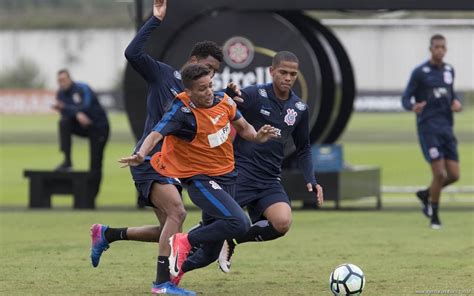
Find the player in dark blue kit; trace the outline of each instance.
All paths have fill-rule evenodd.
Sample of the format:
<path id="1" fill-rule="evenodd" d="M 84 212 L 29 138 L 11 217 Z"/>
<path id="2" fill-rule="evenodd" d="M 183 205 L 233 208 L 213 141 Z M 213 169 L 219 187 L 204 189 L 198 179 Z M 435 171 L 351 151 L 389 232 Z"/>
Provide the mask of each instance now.
<path id="1" fill-rule="evenodd" d="M 132 176 L 139 194 L 139 202 L 152 207 L 159 221 L 160 226 L 148 226 L 124 228 L 110 228 L 106 225 L 94 224 L 91 229 L 92 243 L 91 258 L 94 268 L 98 265 L 102 252 L 108 248 L 110 243 L 119 240 L 130 240 L 150 242 L 159 242 L 159 253 L 157 263 L 157 275 L 152 287 L 152 293 L 157 294 L 173 293 L 179 295 L 186 295 L 186 291 L 177 287 L 170 281 L 168 256 L 170 255 L 169 237 L 181 230 L 186 214 L 177 186 L 181 187 L 178 179 L 161 176 L 150 166 L 149 162 L 144 162 L 141 166 L 131 168 Z M 146 22 L 126 49 L 125 55 L 132 67 L 148 82 L 147 109 L 147 116 L 143 136 L 136 146 L 134 152 L 138 151 L 145 138 L 159 121 L 170 105 L 176 94 L 182 92 L 183 88 L 179 71 L 168 65 L 155 60 L 144 51 L 144 47 L 152 32 L 158 27 L 165 16 L 167 3 L 163 0 L 154 0 L 153 17 Z M 222 51 L 214 42 L 205 41 L 196 44 L 191 51 L 189 59 L 186 64 L 192 64 L 197 63 L 205 65 L 213 72 L 218 71 L 222 57 Z M 160 150 L 160 144 L 151 151 L 150 156 Z"/>
<path id="2" fill-rule="evenodd" d="M 438 215 L 439 203 L 442 188 L 457 181 L 459 177 L 459 161 L 457 149 L 457 142 L 453 130 L 453 112 L 458 112 L 462 110 L 462 106 L 454 90 L 454 70 L 452 66 L 443 62 L 446 51 L 446 39 L 441 35 L 433 35 L 430 40 L 431 59 L 415 68 L 412 73 L 407 87 L 402 98 L 403 107 L 416 113 L 417 127 L 420 144 L 425 159 L 431 164 L 432 178 L 430 186 L 425 190 L 420 190 L 416 194 L 423 204 L 423 212 L 426 216 L 431 217 L 431 229 L 441 229 L 441 222 Z M 413 103 L 412 96 L 415 99 Z"/>
<path id="3" fill-rule="evenodd" d="M 218 260 L 221 271 L 230 272 L 230 260 L 236 244 L 254 241 L 266 241 L 275 239 L 285 235 L 288 231 L 292 222 L 292 216 L 289 197 L 282 187 L 280 178 L 285 144 L 292 138 L 295 143 L 299 166 L 303 173 L 307 186 L 308 191 L 316 191 L 317 203 L 322 206 L 323 198 L 323 191 L 321 186 L 317 184 L 314 176 L 310 146 L 309 133 L 308 113 L 307 106 L 291 89 L 297 79 L 299 62 L 296 56 L 291 52 L 281 51 L 274 56 L 270 70 L 273 83 L 247 87 L 241 91 L 242 103 L 238 103 L 238 107 L 242 114 L 257 131 L 262 126 L 268 124 L 279 130 L 280 138 L 271 140 L 264 144 L 252 143 L 237 136 L 234 143 L 236 167 L 238 171 L 235 199 L 241 207 L 246 207 L 253 224 L 250 229 L 244 237 L 225 242 Z"/>
<path id="4" fill-rule="evenodd" d="M 60 89 L 57 94 L 56 102 L 52 107 L 61 113 L 61 118 L 59 124 L 59 130 L 60 146 L 61 150 L 64 154 L 64 161 L 55 169 L 58 171 L 68 171 L 72 169 L 71 148 L 72 134 L 89 138 L 90 146 L 90 171 L 93 175 L 90 195 L 95 198 L 99 190 L 102 177 L 102 167 L 103 155 L 109 134 L 109 122 L 106 114 L 99 102 L 97 96 L 87 84 L 76 82 L 72 80 L 68 71 L 64 69 L 58 71 L 57 78 Z"/>

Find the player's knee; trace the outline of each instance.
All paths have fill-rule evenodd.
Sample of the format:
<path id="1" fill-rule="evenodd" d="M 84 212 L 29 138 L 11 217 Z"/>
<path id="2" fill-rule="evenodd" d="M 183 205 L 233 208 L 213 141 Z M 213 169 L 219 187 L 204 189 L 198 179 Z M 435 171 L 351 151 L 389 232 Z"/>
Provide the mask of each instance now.
<path id="1" fill-rule="evenodd" d="M 447 178 L 446 172 L 444 171 L 441 171 L 433 173 L 433 180 L 438 183 L 443 184 L 446 182 Z"/>
<path id="2" fill-rule="evenodd" d="M 460 174 L 458 173 L 451 173 L 448 177 L 447 183 L 448 181 L 450 184 L 456 182 L 460 179 Z"/>
<path id="3" fill-rule="evenodd" d="M 182 224 L 185 221 L 187 214 L 183 206 L 178 206 L 174 208 L 169 210 L 167 213 L 167 219 L 171 220 L 178 224 Z"/>
<path id="4" fill-rule="evenodd" d="M 271 221 L 272 225 L 276 231 L 282 234 L 283 235 L 287 233 L 291 227 L 292 221 L 291 217 L 282 217 L 274 221 Z"/>

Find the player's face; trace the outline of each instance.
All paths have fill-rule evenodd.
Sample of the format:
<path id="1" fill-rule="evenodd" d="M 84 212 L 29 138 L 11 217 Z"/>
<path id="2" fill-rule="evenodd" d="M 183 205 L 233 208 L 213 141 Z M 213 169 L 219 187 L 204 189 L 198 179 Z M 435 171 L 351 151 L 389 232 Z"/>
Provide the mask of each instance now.
<path id="1" fill-rule="evenodd" d="M 193 86 L 189 89 L 186 90 L 192 101 L 198 108 L 210 108 L 213 104 L 214 96 L 212 86 L 212 79 L 210 75 L 201 77 L 193 82 Z"/>
<path id="2" fill-rule="evenodd" d="M 211 77 L 213 77 L 216 72 L 218 72 L 220 66 L 220 62 L 218 60 L 211 56 L 207 56 L 209 57 L 198 59 L 200 58 L 196 58 L 196 62 L 203 65 L 207 66 L 211 72 Z"/>
<path id="3" fill-rule="evenodd" d="M 274 67 L 270 67 L 270 73 L 273 79 L 273 84 L 280 92 L 285 93 L 289 92 L 293 86 L 297 78 L 298 72 L 298 64 L 294 62 L 287 61 L 283 61 Z"/>
<path id="4" fill-rule="evenodd" d="M 72 81 L 68 74 L 64 73 L 60 73 L 57 78 L 58 84 L 60 89 L 62 90 L 66 90 L 70 88 L 72 84 Z"/>
<path id="5" fill-rule="evenodd" d="M 443 60 L 447 50 L 446 45 L 446 40 L 442 39 L 434 39 L 431 44 L 430 49 L 431 54 L 433 59 L 439 61 Z"/>

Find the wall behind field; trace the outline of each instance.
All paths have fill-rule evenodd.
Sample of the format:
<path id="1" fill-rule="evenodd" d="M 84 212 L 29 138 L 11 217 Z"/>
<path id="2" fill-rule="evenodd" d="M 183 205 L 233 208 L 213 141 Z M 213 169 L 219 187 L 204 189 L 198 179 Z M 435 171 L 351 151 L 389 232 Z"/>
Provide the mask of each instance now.
<path id="1" fill-rule="evenodd" d="M 61 68 L 68 68 L 71 72 L 74 79 L 87 82 L 96 90 L 110 90 L 116 88 L 121 82 L 126 63 L 123 52 L 134 35 L 134 31 L 130 29 L 89 29 L 85 30 L 19 30 L 0 31 L 0 76 L 6 70 L 16 66 L 21 59 L 25 59 L 37 65 L 45 81 L 46 89 L 56 89 L 56 72 Z"/>
<path id="2" fill-rule="evenodd" d="M 429 57 L 428 46 L 430 36 L 435 33 L 442 33 L 448 38 L 448 53 L 445 59 L 455 67 L 457 75 L 455 85 L 458 90 L 474 91 L 474 19 L 447 19 L 441 20 L 423 19 L 327 19 L 322 21 L 333 30 L 345 47 L 353 64 L 358 90 L 383 91 L 390 90 L 401 91 L 405 86 L 412 69 Z M 75 79 L 88 82 L 97 90 L 106 91 L 117 88 L 120 84 L 126 63 L 123 53 L 127 45 L 134 36 L 134 31 L 130 29 L 89 29 L 85 30 L 16 30 L 0 31 L 0 74 L 15 66 L 22 59 L 26 59 L 37 65 L 48 89 L 56 89 L 55 74 L 59 68 L 66 67 L 70 69 Z"/>
<path id="3" fill-rule="evenodd" d="M 448 50 L 445 61 L 454 66 L 456 73 L 455 87 L 459 90 L 470 91 L 474 90 L 474 20 L 470 19 L 329 19 L 321 21 L 334 31 L 348 52 L 353 65 L 358 89 L 383 91 L 404 89 L 413 68 L 430 58 L 429 45 L 429 38 L 438 32 L 446 37 Z"/>

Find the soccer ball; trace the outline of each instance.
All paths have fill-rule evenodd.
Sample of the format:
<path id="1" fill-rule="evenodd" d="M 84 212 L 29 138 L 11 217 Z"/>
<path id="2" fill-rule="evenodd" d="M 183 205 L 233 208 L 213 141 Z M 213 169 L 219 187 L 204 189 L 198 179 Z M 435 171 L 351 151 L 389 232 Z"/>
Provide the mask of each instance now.
<path id="1" fill-rule="evenodd" d="M 360 295 L 364 289 L 365 283 L 365 278 L 363 273 L 361 269 L 357 266 L 349 263 L 338 265 L 331 274 L 329 280 L 330 288 L 332 292 L 335 296 L 350 295 Z"/>

